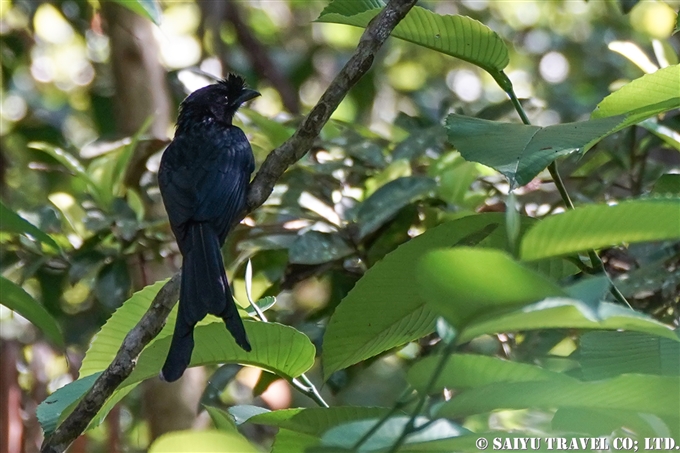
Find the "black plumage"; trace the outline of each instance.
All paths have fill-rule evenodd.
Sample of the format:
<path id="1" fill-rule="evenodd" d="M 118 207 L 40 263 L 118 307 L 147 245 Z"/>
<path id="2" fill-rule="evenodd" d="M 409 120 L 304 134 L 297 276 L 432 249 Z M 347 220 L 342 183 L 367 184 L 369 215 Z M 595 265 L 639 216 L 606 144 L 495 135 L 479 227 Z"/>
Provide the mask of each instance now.
<path id="1" fill-rule="evenodd" d="M 181 105 L 174 139 L 163 154 L 158 174 L 159 186 L 166 210 L 183 259 L 178 315 L 169 352 L 161 372 L 161 378 L 171 383 L 180 377 L 189 364 L 194 345 L 193 334 L 194 326 L 209 313 L 221 317 L 238 345 L 246 351 L 251 350 L 243 324 L 236 308 L 226 276 L 220 249 L 237 216 L 244 208 L 248 183 L 255 165 L 251 147 L 243 131 L 232 124 L 233 116 L 241 104 L 259 95 L 256 91 L 246 88 L 242 77 L 231 74 L 224 80 L 197 90 L 186 98 Z"/>

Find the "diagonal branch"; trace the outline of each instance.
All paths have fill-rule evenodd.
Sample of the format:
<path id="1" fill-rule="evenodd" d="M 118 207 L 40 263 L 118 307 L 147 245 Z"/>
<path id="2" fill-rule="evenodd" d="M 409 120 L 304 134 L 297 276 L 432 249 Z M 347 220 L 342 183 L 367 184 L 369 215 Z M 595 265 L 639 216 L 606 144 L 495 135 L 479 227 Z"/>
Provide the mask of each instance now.
<path id="1" fill-rule="evenodd" d="M 376 54 L 392 31 L 418 0 L 390 0 L 386 6 L 370 23 L 364 32 L 353 55 L 329 86 L 321 98 L 290 139 L 271 152 L 256 175 L 249 189 L 247 211 L 251 211 L 262 205 L 271 193 L 276 182 L 287 169 L 307 153 L 323 127 L 351 88 L 370 69 Z M 132 373 L 137 358 L 146 345 L 160 332 L 170 311 L 179 297 L 179 274 L 176 274 L 158 293 L 148 310 L 139 322 L 126 336 L 114 360 L 95 382 L 93 386 L 64 421 L 44 442 L 41 448 L 41 453 L 62 453 L 87 427 L 90 422 L 119 385 Z"/>

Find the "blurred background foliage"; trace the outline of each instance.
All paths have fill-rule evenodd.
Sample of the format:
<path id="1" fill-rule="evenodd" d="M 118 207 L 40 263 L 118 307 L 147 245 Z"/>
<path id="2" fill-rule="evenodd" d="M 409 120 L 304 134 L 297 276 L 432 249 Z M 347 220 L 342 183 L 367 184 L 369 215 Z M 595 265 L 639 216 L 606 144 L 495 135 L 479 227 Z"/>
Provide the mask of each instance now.
<path id="1" fill-rule="evenodd" d="M 132 292 L 176 272 L 181 262 L 155 184 L 160 154 L 173 135 L 172 124 L 180 101 L 191 91 L 230 71 L 242 74 L 263 95 L 241 111 L 236 121 L 249 134 L 258 163 L 291 134 L 300 119 L 315 103 L 357 45 L 362 29 L 314 22 L 327 1 L 159 2 L 158 26 L 109 2 L 73 0 L 47 2 L 0 0 L 0 176 L 2 203 L 56 239 L 60 251 L 18 236 L 0 232 L 1 274 L 27 291 L 56 319 L 65 338 L 65 350 L 49 343 L 34 326 L 1 305 L 3 418 L 19 427 L 25 451 L 36 451 L 41 435 L 34 413 L 36 405 L 49 393 L 74 379 L 91 337 Z M 450 111 L 492 120 L 519 121 L 502 89 L 480 68 L 392 38 L 377 57 L 373 67 L 340 105 L 311 152 L 284 175 L 269 200 L 233 231 L 223 250 L 238 301 L 246 302 L 243 280 L 246 260 L 254 262 L 254 298 L 271 295 L 278 298 L 268 317 L 304 331 L 319 348 L 328 316 L 366 269 L 406 240 L 439 223 L 475 212 L 502 211 L 509 184 L 496 171 L 465 161 L 446 144 L 442 120 Z M 463 0 L 418 2 L 441 14 L 465 14 L 491 27 L 508 43 L 511 54 L 507 72 L 533 123 L 541 126 L 585 119 L 601 99 L 630 80 L 678 61 L 677 1 L 507 1 Z M 313 404 L 264 372 L 228 366 L 194 373 L 174 392 L 151 384 L 137 389 L 112 412 L 107 422 L 74 445 L 73 451 L 144 450 L 153 438 L 171 428 L 156 426 L 159 411 L 152 406 L 172 393 L 184 399 L 162 417 L 178 419 L 174 428 L 207 424 L 206 413 L 195 419 L 199 402 L 225 405 L 255 401 L 273 408 Z M 560 162 L 563 175 L 575 203 L 616 200 L 650 193 L 659 175 L 680 170 L 680 118 L 675 111 L 658 123 L 629 128 L 609 137 L 583 158 L 570 157 Z M 680 281 L 678 248 L 643 245 L 603 253 L 608 270 L 621 277 L 622 290 L 635 307 L 669 322 L 676 316 Z M 426 339 L 334 374 L 322 391 L 333 404 L 391 405 L 404 387 L 406 366 L 430 347 Z M 546 171 L 516 194 L 523 214 L 539 217 L 561 210 L 559 196 Z M 161 74 L 140 83 L 156 94 L 128 97 L 121 92 L 140 75 Z M 115 34 L 116 26 L 140 45 L 141 53 L 131 52 Z M 272 433 L 262 429 L 249 435 L 266 445 Z M 477 348 L 498 349 L 500 339 L 492 338 Z M 495 423 L 511 425 L 517 421 L 499 416 Z M 318 365 L 310 375 L 320 381 Z"/>

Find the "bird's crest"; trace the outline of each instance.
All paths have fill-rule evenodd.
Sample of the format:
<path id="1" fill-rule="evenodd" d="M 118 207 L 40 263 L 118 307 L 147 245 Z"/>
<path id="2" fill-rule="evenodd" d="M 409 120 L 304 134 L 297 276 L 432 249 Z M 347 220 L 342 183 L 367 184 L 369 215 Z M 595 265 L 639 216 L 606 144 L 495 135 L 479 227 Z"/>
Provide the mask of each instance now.
<path id="1" fill-rule="evenodd" d="M 235 99 L 243 90 L 246 86 L 245 79 L 241 76 L 236 74 L 230 73 L 227 77 L 222 80 L 218 82 L 221 86 L 225 88 L 228 101 Z"/>

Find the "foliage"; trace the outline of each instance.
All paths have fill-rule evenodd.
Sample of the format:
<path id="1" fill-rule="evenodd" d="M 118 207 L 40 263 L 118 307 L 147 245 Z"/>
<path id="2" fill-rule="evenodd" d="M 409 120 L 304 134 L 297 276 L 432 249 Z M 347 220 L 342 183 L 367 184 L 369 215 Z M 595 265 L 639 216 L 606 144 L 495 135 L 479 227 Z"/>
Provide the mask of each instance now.
<path id="1" fill-rule="evenodd" d="M 632 7 L 630 19 L 600 2 L 539 2 L 531 17 L 522 3 L 498 2 L 480 8 L 463 1 L 454 15 L 436 2 L 422 2 L 397 26 L 386 55 L 378 56 L 372 74 L 358 84 L 322 132 L 312 152 L 284 173 L 268 202 L 233 231 L 224 249 L 227 271 L 243 308 L 253 352 L 239 350 L 218 319 L 208 318 L 198 325 L 191 366 L 206 366 L 213 373 L 201 401 L 216 429 L 201 432 L 177 431 L 137 447 L 154 451 L 179 450 L 249 451 L 270 443 L 272 452 L 329 451 L 468 451 L 478 438 L 613 436 L 680 438 L 679 273 L 680 210 L 679 149 L 680 66 L 666 53 L 678 40 L 639 25 L 636 13 L 651 2 Z M 3 60 L 3 94 L 20 97 L 31 113 L 14 119 L 3 114 L 2 150 L 18 163 L 8 171 L 1 205 L 2 304 L 37 327 L 35 335 L 84 353 L 77 380 L 53 390 L 36 412 L 44 433 L 53 432 L 114 357 L 126 333 L 136 324 L 177 264 L 178 253 L 163 213 L 155 179 L 158 155 L 167 141 L 148 135 L 149 120 L 134 137 L 112 141 L 102 114 L 111 100 L 96 90 L 105 73 L 92 55 L 87 63 L 99 80 L 64 89 L 58 80 L 42 83 L 25 43 L 17 40 L 21 26 L 3 35 L 3 47 L 15 59 Z M 300 58 L 280 64 L 307 108 L 314 104 L 328 72 L 335 72 L 357 42 L 353 27 L 365 27 L 384 5 L 383 0 L 334 0 L 321 11 L 313 28 L 322 40 L 305 44 Z M 258 161 L 290 135 L 298 121 L 280 113 L 282 96 L 244 63 L 235 27 L 225 27 L 216 39 L 237 49 L 221 61 L 259 81 L 264 97 L 237 119 L 250 136 Z M 116 405 L 127 407 L 133 417 L 125 432 L 128 444 L 147 422 L 135 406 L 138 383 L 157 375 L 168 348 L 175 317 L 172 313 L 163 331 L 142 351 L 134 371 L 90 424 L 88 435 L 97 439 L 99 425 Z M 241 5 L 256 36 L 281 55 L 298 30 L 277 25 L 272 12 L 255 5 Z M 301 407 L 269 410 L 254 401 L 279 377 L 326 407 L 311 407 L 308 398 L 294 402 Z M 604 46 L 604 29 L 628 39 L 629 49 L 652 42 L 660 69 L 641 76 L 635 51 L 614 58 Z M 36 22 L 47 13 L 78 37 L 69 43 L 84 52 L 98 42 L 88 27 L 45 3 L 31 13 Z M 235 397 L 228 384 L 239 381 L 233 367 L 235 363 L 263 370 L 248 402 Z M 121 4 L 162 25 L 177 6 L 141 0 Z M 281 2 L 279 7 L 309 27 L 311 6 Z M 35 104 L 26 104 L 20 81 L 30 65 Z M 167 63 L 169 81 L 186 84 L 189 64 L 174 69 Z M 148 154 L 141 177 L 130 179 L 140 149 Z M 51 103 L 61 103 L 50 122 L 39 116 Z M 68 129 L 78 120 L 96 144 Z M 22 325 L 22 318 L 1 314 L 2 326 Z M 205 31 L 202 44 L 208 61 L 214 50 Z M 569 75 L 559 80 L 553 70 L 565 61 Z M 33 348 L 40 339 L 15 337 Z M 256 431 L 256 426 L 277 427 L 277 433 Z M 97 15 L 88 8 L 73 14 Z M 327 383 L 318 397 L 319 380 Z"/>

